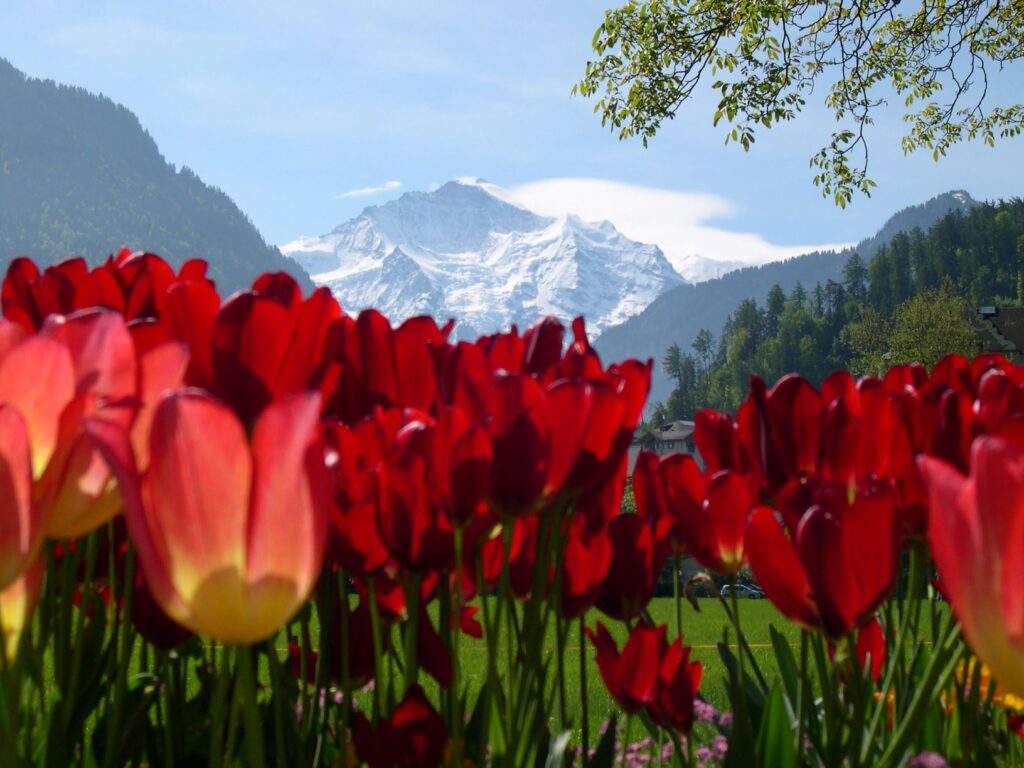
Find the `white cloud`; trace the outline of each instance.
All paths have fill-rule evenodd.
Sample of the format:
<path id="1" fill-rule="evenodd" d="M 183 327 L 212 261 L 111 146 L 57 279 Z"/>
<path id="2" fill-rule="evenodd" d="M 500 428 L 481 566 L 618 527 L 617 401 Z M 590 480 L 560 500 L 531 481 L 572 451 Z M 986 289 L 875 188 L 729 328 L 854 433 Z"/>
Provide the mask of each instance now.
<path id="1" fill-rule="evenodd" d="M 384 182 L 380 185 L 355 189 L 335 195 L 335 199 L 341 199 L 365 197 L 399 189 L 402 185 L 400 181 L 389 180 Z"/>
<path id="2" fill-rule="evenodd" d="M 763 264 L 818 250 L 837 249 L 849 244 L 775 245 L 757 234 L 731 231 L 710 223 L 713 219 L 734 216 L 739 212 L 732 203 L 717 195 L 661 189 L 590 178 L 554 178 L 518 185 L 507 190 L 513 199 L 528 208 L 544 215 L 557 216 L 571 213 L 590 221 L 609 220 L 621 232 L 632 239 L 658 245 L 678 272 L 691 279 L 695 277 L 695 256 L 735 264 Z M 714 270 L 704 268 L 698 277 L 714 276 Z"/>

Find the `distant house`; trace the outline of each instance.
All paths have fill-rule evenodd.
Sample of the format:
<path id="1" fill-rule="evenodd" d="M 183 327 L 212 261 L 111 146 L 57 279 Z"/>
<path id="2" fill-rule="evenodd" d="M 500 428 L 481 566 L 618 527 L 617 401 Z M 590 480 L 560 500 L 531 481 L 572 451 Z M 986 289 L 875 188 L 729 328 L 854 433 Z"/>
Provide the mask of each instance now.
<path id="1" fill-rule="evenodd" d="M 1003 308 L 992 306 L 982 306 L 977 309 L 977 323 L 976 328 L 982 341 L 982 352 L 994 352 L 1002 354 L 1015 363 L 1024 362 L 1024 308 Z"/>
<path id="2" fill-rule="evenodd" d="M 694 421 L 674 421 L 648 428 L 639 428 L 635 434 L 629 450 L 629 472 L 631 476 L 637 456 L 641 450 L 650 450 L 661 456 L 676 453 L 687 453 L 696 454 L 696 449 L 693 441 Z"/>

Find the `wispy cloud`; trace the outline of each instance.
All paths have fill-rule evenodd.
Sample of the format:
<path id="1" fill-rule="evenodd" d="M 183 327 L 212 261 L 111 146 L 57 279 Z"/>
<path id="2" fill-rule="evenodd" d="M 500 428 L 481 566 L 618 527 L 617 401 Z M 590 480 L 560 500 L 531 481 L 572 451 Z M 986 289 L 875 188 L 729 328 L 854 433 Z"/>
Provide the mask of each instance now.
<path id="1" fill-rule="evenodd" d="M 402 185 L 400 181 L 388 180 L 377 186 L 359 188 L 340 193 L 334 196 L 335 199 L 341 199 L 366 197 L 386 192 L 400 189 Z"/>

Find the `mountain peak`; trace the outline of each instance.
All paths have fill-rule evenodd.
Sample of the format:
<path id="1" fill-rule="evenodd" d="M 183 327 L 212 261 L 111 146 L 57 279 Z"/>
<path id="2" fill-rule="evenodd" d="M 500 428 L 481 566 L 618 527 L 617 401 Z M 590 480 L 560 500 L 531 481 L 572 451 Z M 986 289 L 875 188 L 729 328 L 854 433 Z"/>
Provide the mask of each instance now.
<path id="1" fill-rule="evenodd" d="M 656 246 L 631 241 L 609 222 L 589 223 L 572 214 L 556 218 L 536 214 L 511 199 L 506 191 L 479 178 L 454 179 L 429 192 L 408 192 L 391 201 L 364 209 L 362 213 L 321 238 L 300 238 L 281 248 L 315 275 L 314 281 L 329 286 L 349 312 L 373 305 L 397 321 L 421 312 L 459 319 L 455 332 L 463 336 L 494 331 L 513 324 L 528 325 L 540 315 L 553 314 L 566 322 L 583 313 L 594 332 L 637 313 L 662 292 L 684 282 Z"/>

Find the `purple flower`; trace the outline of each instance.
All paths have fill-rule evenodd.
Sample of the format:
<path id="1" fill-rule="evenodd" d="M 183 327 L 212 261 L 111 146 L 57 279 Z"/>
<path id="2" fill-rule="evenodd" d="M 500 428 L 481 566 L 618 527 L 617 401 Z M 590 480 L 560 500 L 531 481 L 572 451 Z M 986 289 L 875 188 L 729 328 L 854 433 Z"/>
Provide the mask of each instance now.
<path id="1" fill-rule="evenodd" d="M 948 764 L 942 755 L 934 752 L 923 752 L 912 758 L 909 764 L 909 768 L 948 768 Z"/>

